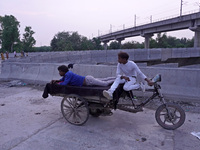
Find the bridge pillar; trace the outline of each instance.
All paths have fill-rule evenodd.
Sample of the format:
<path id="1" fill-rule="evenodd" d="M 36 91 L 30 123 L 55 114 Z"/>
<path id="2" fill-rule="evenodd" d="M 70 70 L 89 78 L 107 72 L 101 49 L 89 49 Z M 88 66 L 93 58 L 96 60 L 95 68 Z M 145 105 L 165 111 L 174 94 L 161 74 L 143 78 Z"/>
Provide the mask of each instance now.
<path id="1" fill-rule="evenodd" d="M 118 39 L 116 39 L 118 42 L 121 49 L 121 41 L 125 39 L 126 38 L 122 38 Z"/>
<path id="2" fill-rule="evenodd" d="M 145 40 L 144 45 L 145 49 L 149 49 L 149 39 L 154 35 L 152 34 L 142 34 L 141 36 L 145 38 Z"/>
<path id="3" fill-rule="evenodd" d="M 107 46 L 108 41 L 103 42 L 104 44 L 103 43 L 104 49 L 105 50 L 107 50 L 108 44 Z"/>
<path id="4" fill-rule="evenodd" d="M 195 32 L 194 41 L 194 47 L 197 48 L 195 47 L 200 47 L 200 27 L 191 27 L 189 28 L 190 30 Z"/>

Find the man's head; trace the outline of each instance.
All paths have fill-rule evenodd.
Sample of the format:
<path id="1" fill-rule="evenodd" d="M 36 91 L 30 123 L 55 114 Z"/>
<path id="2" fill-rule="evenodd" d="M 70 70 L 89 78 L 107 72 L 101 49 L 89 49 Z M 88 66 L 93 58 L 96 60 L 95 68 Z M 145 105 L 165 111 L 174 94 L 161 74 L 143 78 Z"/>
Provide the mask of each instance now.
<path id="1" fill-rule="evenodd" d="M 129 55 L 125 52 L 120 51 L 118 54 L 118 62 L 121 64 L 126 64 L 129 58 Z"/>
<path id="2" fill-rule="evenodd" d="M 64 65 L 62 65 L 58 67 L 58 69 L 60 76 L 64 76 L 68 71 L 68 67 Z"/>

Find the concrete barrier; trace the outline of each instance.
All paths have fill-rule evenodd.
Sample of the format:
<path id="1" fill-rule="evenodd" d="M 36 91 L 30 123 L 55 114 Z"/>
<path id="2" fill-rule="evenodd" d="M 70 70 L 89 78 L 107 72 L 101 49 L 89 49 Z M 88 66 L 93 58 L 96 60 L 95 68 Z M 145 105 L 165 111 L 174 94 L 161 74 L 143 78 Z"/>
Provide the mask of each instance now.
<path id="1" fill-rule="evenodd" d="M 134 51 L 134 59 L 132 59 L 136 61 L 141 60 L 139 61 L 144 60 L 148 60 L 149 56 L 148 54 L 148 50 L 146 49 L 139 49 L 141 50 Z"/>
<path id="2" fill-rule="evenodd" d="M 41 81 L 48 82 L 53 79 L 54 72 L 55 70 L 55 66 L 51 64 L 40 64 L 39 68 L 39 72 L 37 78 L 36 76 L 36 81 Z"/>
<path id="3" fill-rule="evenodd" d="M 151 49 L 153 50 L 148 50 L 148 60 L 160 60 L 162 56 L 161 53 L 161 49 Z"/>
<path id="4" fill-rule="evenodd" d="M 99 65 L 82 65 L 76 64 L 72 70 L 75 73 L 83 76 L 90 75 L 95 76 L 93 77 L 99 78 L 112 77 L 116 76 L 116 66 Z"/>
<path id="5" fill-rule="evenodd" d="M 15 63 L 11 65 L 10 68 L 10 73 L 8 77 L 9 78 L 16 78 L 16 75 L 18 79 L 21 79 L 21 76 L 23 72 L 23 65 L 20 64 L 22 63 Z"/>
<path id="6" fill-rule="evenodd" d="M 124 51 L 128 53 L 130 57 L 130 60 L 139 61 L 143 61 L 160 60 L 164 61 L 171 58 L 185 58 L 200 57 L 200 48 L 159 48 L 155 49 L 130 49 L 108 50 L 102 50 L 74 51 L 52 52 L 42 52 L 30 53 L 28 57 L 18 58 L 14 58 L 6 60 L 6 61 L 13 62 L 34 63 L 32 62 L 39 63 L 69 63 L 88 64 L 111 63 L 116 63 L 117 59 L 117 55 L 120 51 Z"/>
<path id="7" fill-rule="evenodd" d="M 1 66 L 1 71 L 0 78 L 3 79 L 8 79 L 11 72 L 10 66 L 11 67 L 10 63 L 3 63 L 2 61 Z"/>
<path id="8" fill-rule="evenodd" d="M 190 52 L 190 57 L 200 57 L 200 49 L 188 48 L 188 49 Z"/>
<path id="9" fill-rule="evenodd" d="M 30 68 L 30 64 L 26 63 L 27 64 L 22 64 L 22 72 L 20 76 L 21 77 L 19 78 L 23 80 L 24 79 L 35 82 L 35 80 L 36 80 L 39 73 L 40 68 L 40 64 L 35 64 L 37 63 L 33 64 Z"/>
<path id="10" fill-rule="evenodd" d="M 162 76 L 162 82 L 160 83 L 162 87 L 163 93 L 172 95 L 176 95 L 176 96 L 194 99 L 198 98 L 200 102 L 200 79 L 199 81 L 200 75 L 200 69 L 182 68 L 164 68 L 148 67 L 146 68 L 141 68 L 141 69 L 147 76 L 151 77 L 155 75 L 156 73 L 160 73 Z"/>
<path id="11" fill-rule="evenodd" d="M 166 48 L 166 49 L 161 51 L 161 59 L 162 61 L 166 61 L 167 59 L 172 58 L 172 49 L 170 48 Z"/>
<path id="12" fill-rule="evenodd" d="M 52 80 L 53 79 L 58 79 L 60 78 L 58 73 L 57 68 L 60 65 L 58 64 L 51 64 L 39 63 L 41 64 L 33 63 L 4 63 L 2 66 L 2 71 L 0 75 L 0 78 L 5 80 L 10 79 L 19 79 L 32 83 L 43 84 L 48 82 Z"/>
<path id="13" fill-rule="evenodd" d="M 193 69 L 189 68 L 174 68 L 154 67 L 143 67 L 145 66 L 139 68 L 150 78 L 154 76 L 159 72 L 162 76 L 162 82 L 160 83 L 162 87 L 163 93 L 169 95 L 174 95 L 178 97 L 184 97 L 194 99 L 200 99 L 200 69 L 196 68 Z M 63 64 L 55 63 L 57 64 L 45 63 L 38 64 L 36 63 L 3 63 L 2 67 L 2 71 L 0 77 L 2 79 L 20 79 L 29 82 L 40 84 L 44 84 L 54 79 L 59 79 L 61 78 L 58 73 L 57 67 Z M 112 77 L 116 75 L 116 66 L 99 65 L 75 64 L 72 70 L 73 72 L 83 76 L 92 75 L 97 78 L 102 78 L 112 76 Z"/>

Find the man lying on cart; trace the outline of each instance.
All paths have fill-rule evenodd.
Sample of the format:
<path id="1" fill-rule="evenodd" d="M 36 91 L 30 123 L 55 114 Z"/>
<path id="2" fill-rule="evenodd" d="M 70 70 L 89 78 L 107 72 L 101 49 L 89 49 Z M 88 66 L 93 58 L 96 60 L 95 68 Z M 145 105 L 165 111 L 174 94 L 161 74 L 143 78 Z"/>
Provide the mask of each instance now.
<path id="1" fill-rule="evenodd" d="M 47 98 L 49 93 L 50 94 L 65 93 L 66 89 L 65 87 L 67 86 L 67 85 L 76 87 L 89 86 L 95 86 L 106 87 L 112 84 L 115 78 L 113 77 L 104 78 L 100 79 L 95 78 L 92 76 L 91 75 L 83 76 L 76 74 L 69 70 L 68 67 L 72 67 L 73 67 L 71 63 L 67 68 L 67 66 L 63 65 L 59 66 L 58 69 L 60 76 L 62 76 L 63 77 L 59 80 L 53 80 L 49 83 L 46 84 L 42 97 L 45 98 Z"/>

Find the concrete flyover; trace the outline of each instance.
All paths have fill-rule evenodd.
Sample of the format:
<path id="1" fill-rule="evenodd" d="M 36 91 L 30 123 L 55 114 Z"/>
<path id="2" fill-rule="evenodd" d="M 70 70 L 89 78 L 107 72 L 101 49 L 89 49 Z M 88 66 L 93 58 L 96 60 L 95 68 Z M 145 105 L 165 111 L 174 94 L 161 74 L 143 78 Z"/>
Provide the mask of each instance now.
<path id="1" fill-rule="evenodd" d="M 148 49 L 149 47 L 149 38 L 150 38 L 156 33 L 166 32 L 171 31 L 187 29 L 191 29 L 190 30 L 195 32 L 194 41 L 194 47 L 200 47 L 200 12 L 196 13 L 177 17 L 170 19 L 165 20 L 152 23 L 134 27 L 122 30 L 99 36 L 100 40 L 104 43 L 104 48 L 107 49 L 107 43 L 112 40 L 117 40 L 119 43 L 126 38 L 131 37 L 137 36 L 141 36 L 145 38 L 145 49 Z"/>

